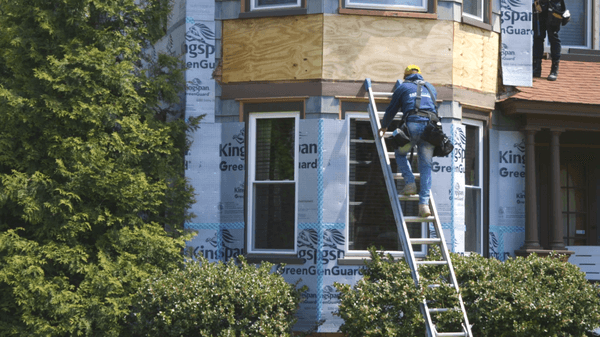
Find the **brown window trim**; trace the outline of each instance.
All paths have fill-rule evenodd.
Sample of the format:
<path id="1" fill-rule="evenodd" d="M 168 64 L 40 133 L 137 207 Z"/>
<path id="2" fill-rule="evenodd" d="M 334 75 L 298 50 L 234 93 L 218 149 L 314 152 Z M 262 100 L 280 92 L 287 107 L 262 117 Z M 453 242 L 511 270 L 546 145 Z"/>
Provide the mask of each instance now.
<path id="1" fill-rule="evenodd" d="M 244 108 L 244 104 L 268 103 L 287 102 L 301 102 L 302 106 L 300 112 L 300 119 L 305 119 L 306 101 L 310 96 L 298 96 L 294 97 L 276 97 L 270 98 L 266 97 L 260 98 L 254 98 L 234 99 L 239 102 L 239 121 L 242 122 L 247 121 L 249 112 L 246 112 Z M 292 111 L 297 111 L 296 109 Z"/>

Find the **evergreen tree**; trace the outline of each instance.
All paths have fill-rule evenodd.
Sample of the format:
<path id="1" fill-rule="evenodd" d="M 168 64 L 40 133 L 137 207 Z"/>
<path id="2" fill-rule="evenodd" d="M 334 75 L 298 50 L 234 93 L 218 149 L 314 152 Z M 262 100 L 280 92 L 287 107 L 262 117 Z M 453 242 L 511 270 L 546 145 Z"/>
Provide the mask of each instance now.
<path id="1" fill-rule="evenodd" d="M 182 227 L 193 199 L 192 191 L 183 176 L 186 133 L 195 123 L 186 123 L 178 113 L 178 95 L 184 88 L 182 68 L 174 55 L 150 53 L 152 46 L 165 32 L 170 3 L 166 0 L 1 0 L 0 5 L 0 336 L 59 336 L 82 335 L 117 336 L 130 309 L 132 296 L 143 279 L 161 270 L 169 270 L 181 264 L 185 242 Z"/>

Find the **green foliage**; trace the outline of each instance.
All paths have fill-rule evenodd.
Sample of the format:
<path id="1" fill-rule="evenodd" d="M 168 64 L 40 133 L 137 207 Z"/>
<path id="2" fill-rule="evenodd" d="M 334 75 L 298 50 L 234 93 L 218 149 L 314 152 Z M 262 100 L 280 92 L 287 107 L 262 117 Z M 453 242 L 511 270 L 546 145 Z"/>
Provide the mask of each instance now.
<path id="1" fill-rule="evenodd" d="M 147 280 L 135 295 L 133 312 L 130 318 L 130 327 L 134 335 L 153 336 L 204 336 L 208 337 L 221 336 L 290 336 L 292 327 L 296 320 L 294 314 L 298 307 L 304 287 L 299 289 L 287 283 L 278 273 L 272 273 L 273 265 L 269 263 L 264 263 L 257 267 L 250 265 L 241 256 L 238 264 L 231 258 L 228 263 L 211 263 L 201 256 L 198 261 L 191 261 L 179 270 L 160 274 Z"/>
<path id="2" fill-rule="evenodd" d="M 122 321 L 129 311 L 132 296 L 143 279 L 162 270 L 177 268 L 183 261 L 181 254 L 186 239 L 181 228 L 193 199 L 192 190 L 183 177 L 183 156 L 186 146 L 186 131 L 196 126 L 181 121 L 177 95 L 184 86 L 182 68 L 173 56 L 151 54 L 151 46 L 164 32 L 169 3 L 163 0 L 90 0 L 32 1 L 2 0 L 0 6 L 0 274 L 0 336 L 20 336 L 119 335 Z"/>
<path id="3" fill-rule="evenodd" d="M 545 259 L 534 255 L 524 258 L 510 259 L 504 262 L 476 255 L 466 256 L 451 254 L 456 274 L 474 336 L 584 336 L 596 327 L 600 321 L 600 289 L 586 280 L 585 275 L 575 266 L 554 255 Z M 422 277 L 423 291 L 417 291 L 412 280 L 408 266 L 404 260 L 396 261 L 390 256 L 385 260 L 382 254 L 371 250 L 372 260 L 367 264 L 364 272 L 366 276 L 353 287 L 342 284 L 335 284 L 342 295 L 338 314 L 345 320 L 340 330 L 350 336 L 416 336 L 424 334 L 424 322 L 419 311 L 419 304 L 425 297 L 431 300 L 430 307 L 456 307 L 458 303 L 453 289 L 447 286 L 439 288 L 427 288 L 428 284 L 439 284 L 449 279 L 442 266 L 424 266 L 419 269 Z M 460 331 L 461 316 L 459 311 L 452 311 L 435 316 L 438 331 Z M 439 260 L 439 249 L 431 249 L 427 260 Z"/>
<path id="4" fill-rule="evenodd" d="M 502 262 L 477 256 L 467 257 L 452 255 L 470 320 L 473 325 L 473 334 L 480 336 L 581 336 L 597 327 L 600 320 L 600 290 L 585 279 L 585 275 L 578 267 L 563 261 L 560 256 L 554 254 L 544 259 L 533 254 L 526 258 L 519 257 Z"/>
<path id="5" fill-rule="evenodd" d="M 339 306 L 338 313 L 345 323 L 340 327 L 340 331 L 350 337 L 373 336 L 421 336 L 425 334 L 424 320 L 421 315 L 418 304 L 424 299 L 423 294 L 415 287 L 408 265 L 402 261 L 397 261 L 389 254 L 386 259 L 383 253 L 378 253 L 371 247 L 371 261 L 368 261 L 363 273 L 363 277 L 353 288 L 346 284 L 334 283 L 334 285 L 340 293 L 341 302 Z"/>

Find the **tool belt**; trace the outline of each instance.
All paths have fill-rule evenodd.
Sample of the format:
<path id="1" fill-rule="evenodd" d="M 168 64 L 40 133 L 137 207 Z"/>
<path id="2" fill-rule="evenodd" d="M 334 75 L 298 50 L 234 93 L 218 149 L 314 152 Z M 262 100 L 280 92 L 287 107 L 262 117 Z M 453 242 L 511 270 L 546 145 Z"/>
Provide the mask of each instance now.
<path id="1" fill-rule="evenodd" d="M 421 135 L 421 139 L 426 141 L 435 146 L 433 156 L 438 157 L 444 157 L 451 153 L 454 148 L 452 143 L 444 133 L 442 127 L 439 117 L 434 112 L 428 111 L 414 110 L 407 113 L 407 117 L 413 115 L 429 118 L 428 124 Z"/>

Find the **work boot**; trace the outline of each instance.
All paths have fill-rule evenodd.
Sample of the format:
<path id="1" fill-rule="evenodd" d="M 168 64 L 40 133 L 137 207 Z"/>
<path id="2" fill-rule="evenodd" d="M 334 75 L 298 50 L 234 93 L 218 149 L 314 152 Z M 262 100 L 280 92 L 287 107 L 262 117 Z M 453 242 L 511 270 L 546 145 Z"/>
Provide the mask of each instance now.
<path id="1" fill-rule="evenodd" d="M 542 60 L 540 59 L 534 59 L 533 62 L 533 77 L 541 77 L 542 65 Z"/>
<path id="2" fill-rule="evenodd" d="M 431 216 L 431 212 L 429 206 L 425 204 L 420 204 L 418 205 L 419 211 L 419 217 L 427 217 Z"/>
<path id="3" fill-rule="evenodd" d="M 405 185 L 403 189 L 399 192 L 402 195 L 412 195 L 417 193 L 417 190 L 416 185 L 413 181 L 413 183 L 409 183 Z"/>
<path id="4" fill-rule="evenodd" d="M 557 80 L 559 64 L 559 60 L 552 60 L 552 64 L 550 74 L 547 79 L 547 80 L 551 81 L 555 81 Z"/>

